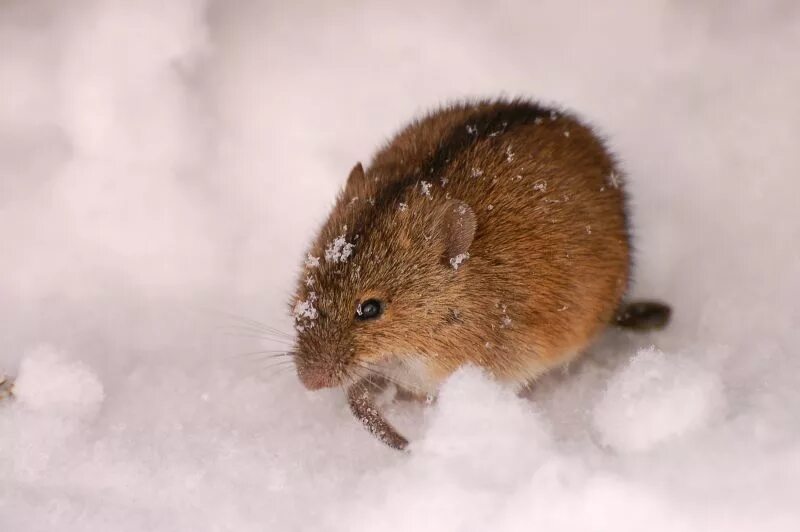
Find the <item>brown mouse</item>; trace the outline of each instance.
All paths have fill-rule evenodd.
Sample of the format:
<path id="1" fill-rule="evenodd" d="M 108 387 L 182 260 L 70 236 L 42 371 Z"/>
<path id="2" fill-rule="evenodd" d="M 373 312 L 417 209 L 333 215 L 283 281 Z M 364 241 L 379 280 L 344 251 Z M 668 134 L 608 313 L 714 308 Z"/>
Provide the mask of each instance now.
<path id="1" fill-rule="evenodd" d="M 408 443 L 380 414 L 372 402 L 370 382 L 391 382 L 415 395 L 434 395 L 441 382 L 465 363 L 482 367 L 500 381 L 523 386 L 544 373 L 577 357 L 610 323 L 641 330 L 665 325 L 670 309 L 659 303 L 621 304 L 629 282 L 631 257 L 622 172 L 597 135 L 571 114 L 522 100 L 462 103 L 442 108 L 408 125 L 374 156 L 367 169 L 356 163 L 327 220 L 309 250 L 292 306 L 298 336 L 293 354 L 299 378 L 307 388 L 339 387 L 346 388 L 352 411 L 384 442 L 402 450 Z"/>

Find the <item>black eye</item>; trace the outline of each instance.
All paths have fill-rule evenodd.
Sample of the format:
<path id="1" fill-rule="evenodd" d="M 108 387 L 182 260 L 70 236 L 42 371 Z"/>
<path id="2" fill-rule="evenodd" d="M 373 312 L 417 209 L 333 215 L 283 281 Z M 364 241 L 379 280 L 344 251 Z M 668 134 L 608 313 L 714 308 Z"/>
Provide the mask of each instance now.
<path id="1" fill-rule="evenodd" d="M 361 320 L 367 320 L 379 317 L 383 311 L 383 306 L 382 302 L 376 299 L 368 299 L 368 300 L 361 302 L 356 309 L 356 319 Z"/>

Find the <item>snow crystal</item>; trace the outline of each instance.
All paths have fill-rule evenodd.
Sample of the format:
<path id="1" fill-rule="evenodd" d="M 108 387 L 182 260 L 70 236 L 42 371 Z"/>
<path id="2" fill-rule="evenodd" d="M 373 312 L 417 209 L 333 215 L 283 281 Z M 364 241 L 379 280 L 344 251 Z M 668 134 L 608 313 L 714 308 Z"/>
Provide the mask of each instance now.
<path id="1" fill-rule="evenodd" d="M 608 178 L 608 182 L 611 187 L 616 189 L 620 187 L 621 181 L 621 176 L 617 173 L 613 171 L 609 173 Z"/>
<path id="2" fill-rule="evenodd" d="M 338 263 L 343 263 L 347 261 L 352 254 L 355 245 L 347 242 L 343 233 L 328 244 L 325 250 L 325 260 L 329 262 Z"/>
<path id="3" fill-rule="evenodd" d="M 311 320 L 316 320 L 318 316 L 318 312 L 315 306 L 314 306 L 318 298 L 316 292 L 310 292 L 305 300 L 299 301 L 294 305 L 293 314 L 296 321 Z"/>
<path id="4" fill-rule="evenodd" d="M 474 136 L 475 135 L 477 135 L 478 131 L 476 126 L 474 125 L 468 124 L 466 127 L 467 133 Z"/>
<path id="5" fill-rule="evenodd" d="M 540 192 L 545 192 L 547 189 L 547 182 L 543 180 L 540 180 L 533 184 L 533 189 Z"/>
<path id="6" fill-rule="evenodd" d="M 509 144 L 506 149 L 505 153 L 507 162 L 513 162 L 515 155 L 513 151 L 512 152 L 512 148 Z"/>
<path id="7" fill-rule="evenodd" d="M 440 178 L 440 182 L 442 187 L 446 187 L 447 184 L 449 180 L 445 177 L 441 177 L 443 178 Z"/>
<path id="8" fill-rule="evenodd" d="M 471 170 L 471 174 L 470 172 L 471 177 L 476 178 L 483 176 L 483 171 L 479 168 L 475 168 L 474 166 Z"/>
<path id="9" fill-rule="evenodd" d="M 406 212 L 408 209 L 408 205 L 407 203 L 401 202 L 400 204 L 399 202 L 398 209 L 402 212 Z"/>
<path id="10" fill-rule="evenodd" d="M 314 268 L 319 267 L 320 263 L 320 258 L 318 257 L 313 256 L 309 253 L 305 261 L 305 266 L 308 268 Z"/>
<path id="11" fill-rule="evenodd" d="M 454 270 L 457 270 L 464 261 L 469 258 L 469 253 L 465 252 L 452 257 L 449 261 Z"/>
<path id="12" fill-rule="evenodd" d="M 485 208 L 489 211 L 492 211 L 494 208 L 495 207 L 491 204 L 490 204 Z"/>
<path id="13" fill-rule="evenodd" d="M 431 191 L 432 185 L 432 183 L 426 181 L 422 181 L 420 184 L 421 194 L 429 199 L 432 199 Z"/>

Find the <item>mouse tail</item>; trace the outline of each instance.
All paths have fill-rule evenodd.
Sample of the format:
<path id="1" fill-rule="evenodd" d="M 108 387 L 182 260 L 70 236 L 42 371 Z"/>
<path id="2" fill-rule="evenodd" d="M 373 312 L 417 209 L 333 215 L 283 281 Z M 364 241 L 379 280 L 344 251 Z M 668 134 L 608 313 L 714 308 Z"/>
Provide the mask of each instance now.
<path id="1" fill-rule="evenodd" d="M 618 327 L 640 331 L 647 331 L 663 329 L 669 322 L 671 317 L 672 311 L 669 305 L 655 301 L 634 301 L 623 303 L 617 312 L 612 323 Z"/>

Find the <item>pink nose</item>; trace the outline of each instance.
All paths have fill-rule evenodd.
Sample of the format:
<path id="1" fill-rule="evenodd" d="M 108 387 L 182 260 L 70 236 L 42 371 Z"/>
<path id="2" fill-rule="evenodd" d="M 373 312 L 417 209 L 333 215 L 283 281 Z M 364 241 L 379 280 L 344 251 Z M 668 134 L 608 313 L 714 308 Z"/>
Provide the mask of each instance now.
<path id="1" fill-rule="evenodd" d="M 330 375 L 326 372 L 314 369 L 306 369 L 298 370 L 298 376 L 303 385 L 310 390 L 317 390 L 323 388 L 334 386 L 334 382 Z"/>

